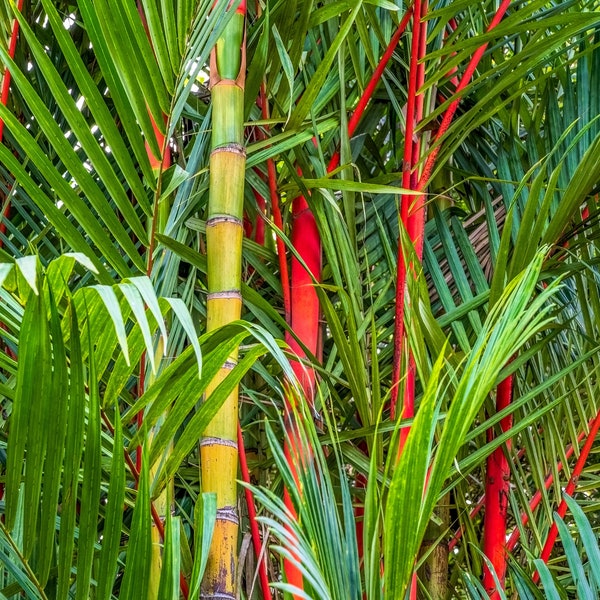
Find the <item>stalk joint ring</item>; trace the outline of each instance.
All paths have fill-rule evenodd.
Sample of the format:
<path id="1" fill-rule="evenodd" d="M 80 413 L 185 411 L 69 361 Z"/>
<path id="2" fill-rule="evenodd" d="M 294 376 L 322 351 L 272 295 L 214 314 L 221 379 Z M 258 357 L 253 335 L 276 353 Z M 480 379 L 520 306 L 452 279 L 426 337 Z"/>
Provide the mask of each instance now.
<path id="1" fill-rule="evenodd" d="M 229 223 L 234 224 L 241 227 L 243 224 L 242 219 L 235 216 L 223 214 L 219 214 L 211 217 L 206 221 L 206 227 L 212 227 L 218 224 L 223 223 Z"/>
<path id="2" fill-rule="evenodd" d="M 219 146 L 215 148 L 211 151 L 211 156 L 218 153 L 226 152 L 238 155 L 244 158 L 246 157 L 246 148 L 241 144 L 235 142 L 231 142 L 226 144 Z"/>
<path id="3" fill-rule="evenodd" d="M 225 438 L 211 437 L 203 437 L 200 442 L 200 447 L 211 446 L 216 445 L 225 446 L 233 448 L 237 451 L 238 447 L 237 442 L 233 440 L 223 439 Z"/>
<path id="4" fill-rule="evenodd" d="M 237 513 L 237 509 L 233 506 L 225 506 L 217 509 L 216 515 L 216 519 L 220 521 L 225 521 L 235 523 L 233 524 L 239 525 L 239 519 Z"/>
<path id="5" fill-rule="evenodd" d="M 222 291 L 212 292 L 207 294 L 207 300 L 226 299 L 235 299 L 242 300 L 242 293 L 238 290 L 224 290 Z"/>

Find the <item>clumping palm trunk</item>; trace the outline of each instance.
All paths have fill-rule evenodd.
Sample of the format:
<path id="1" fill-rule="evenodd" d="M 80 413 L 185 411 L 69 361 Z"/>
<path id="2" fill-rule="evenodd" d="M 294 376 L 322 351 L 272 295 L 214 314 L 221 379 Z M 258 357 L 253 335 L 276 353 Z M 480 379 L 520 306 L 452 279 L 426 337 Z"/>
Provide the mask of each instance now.
<path id="1" fill-rule="evenodd" d="M 241 317 L 241 254 L 243 231 L 243 200 L 246 156 L 244 145 L 243 110 L 245 61 L 244 44 L 245 22 L 245 2 L 241 3 L 213 50 L 211 57 L 212 128 L 212 150 L 210 160 L 210 185 L 207 230 L 208 292 L 207 307 L 207 330 L 212 331 Z M 202 491 L 217 493 L 217 519 L 201 593 L 202 598 L 235 598 L 238 528 L 236 479 L 238 459 L 237 436 L 238 410 L 238 393 L 236 389 L 227 399 L 202 436 L 200 447 Z M 207 389 L 206 398 L 210 402 L 210 395 L 235 364 L 237 357 L 237 350 L 222 367 L 219 374 Z"/>

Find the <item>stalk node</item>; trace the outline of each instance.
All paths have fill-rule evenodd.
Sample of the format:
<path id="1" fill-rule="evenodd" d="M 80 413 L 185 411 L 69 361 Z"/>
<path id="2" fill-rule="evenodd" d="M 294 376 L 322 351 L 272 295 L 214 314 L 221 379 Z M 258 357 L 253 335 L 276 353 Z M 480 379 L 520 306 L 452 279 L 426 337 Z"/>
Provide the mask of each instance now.
<path id="1" fill-rule="evenodd" d="M 224 290 L 222 291 L 212 292 L 207 294 L 207 300 L 222 299 L 235 299 L 242 300 L 242 296 L 240 290 Z"/>
<path id="2" fill-rule="evenodd" d="M 235 216 L 223 214 L 219 215 L 211 216 L 206 222 L 206 227 L 212 227 L 218 224 L 223 223 L 229 223 L 237 225 L 241 227 L 243 226 L 243 220 Z"/>
<path id="3" fill-rule="evenodd" d="M 212 437 L 203 437 L 200 442 L 200 446 L 202 447 L 218 445 L 223 446 L 234 448 L 237 450 L 238 446 L 236 441 L 222 438 Z"/>
<path id="4" fill-rule="evenodd" d="M 216 521 L 225 521 L 232 522 L 239 525 L 239 520 L 236 507 L 230 506 L 225 506 L 217 510 L 216 517 Z"/>
<path id="5" fill-rule="evenodd" d="M 231 142 L 220 146 L 215 147 L 211 152 L 211 156 L 218 153 L 223 152 L 227 152 L 235 154 L 246 158 L 246 150 L 244 146 L 240 144 L 235 142 Z"/>

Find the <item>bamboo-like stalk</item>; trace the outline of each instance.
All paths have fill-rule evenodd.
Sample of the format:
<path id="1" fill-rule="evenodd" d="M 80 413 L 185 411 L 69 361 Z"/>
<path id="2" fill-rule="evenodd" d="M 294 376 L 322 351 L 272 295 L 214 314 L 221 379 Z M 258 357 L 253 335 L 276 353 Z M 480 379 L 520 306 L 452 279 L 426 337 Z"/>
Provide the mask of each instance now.
<path id="1" fill-rule="evenodd" d="M 503 589 L 507 566 L 506 543 L 506 534 L 510 480 L 510 467 L 503 447 L 501 446 L 494 450 L 487 460 L 487 466 L 485 496 L 485 512 L 483 529 L 483 551 L 490 561 Z M 508 376 L 497 386 L 496 411 L 498 412 L 508 407 L 511 403 L 513 376 Z M 491 599 L 497 600 L 500 596 L 496 588 L 496 584 L 493 574 L 486 563 L 483 574 L 483 584 Z M 512 427 L 512 413 L 501 419 L 500 428 L 504 433 Z M 487 437 L 489 442 L 494 439 L 494 432 L 490 427 Z M 506 450 L 510 452 L 511 444 L 511 439 L 506 442 Z"/>
<path id="2" fill-rule="evenodd" d="M 241 317 L 241 254 L 243 231 L 243 203 L 246 155 L 244 144 L 244 130 L 243 111 L 245 63 L 245 23 L 246 3 L 242 2 L 229 22 L 211 54 L 212 136 L 212 150 L 210 160 L 210 184 L 207 229 L 208 296 L 207 301 L 207 330 L 212 331 Z M 238 393 L 236 389 L 227 399 L 202 436 L 200 446 L 202 491 L 217 493 L 217 518 L 201 592 L 201 598 L 235 599 L 236 595 L 237 548 L 238 536 L 237 489 L 236 485 L 238 458 L 237 434 L 238 416 Z M 212 392 L 227 375 L 237 359 L 237 351 L 231 355 L 207 390 L 207 402 Z"/>

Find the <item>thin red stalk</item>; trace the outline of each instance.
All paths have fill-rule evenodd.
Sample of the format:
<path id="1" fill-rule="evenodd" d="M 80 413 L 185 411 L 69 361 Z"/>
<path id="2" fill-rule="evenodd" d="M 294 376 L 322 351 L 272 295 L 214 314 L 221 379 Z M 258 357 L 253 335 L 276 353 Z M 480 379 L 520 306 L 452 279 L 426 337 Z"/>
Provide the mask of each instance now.
<path id="1" fill-rule="evenodd" d="M 503 589 L 506 574 L 507 558 L 505 546 L 510 478 L 510 467 L 504 450 L 501 445 L 493 451 L 487 460 L 487 467 L 485 497 L 485 510 L 483 540 L 483 551 L 490 561 Z M 496 412 L 500 412 L 511 404 L 513 378 L 512 375 L 503 380 L 497 387 L 496 402 Z M 483 584 L 491 599 L 496 600 L 500 597 L 496 589 L 496 584 L 491 570 L 484 564 Z M 499 421 L 502 432 L 508 431 L 512 426 L 512 414 L 509 414 Z M 494 433 L 491 427 L 487 433 L 488 443 L 494 439 Z M 510 438 L 506 443 L 508 453 L 512 444 Z"/>
<path id="2" fill-rule="evenodd" d="M 508 552 L 512 552 L 516 545 L 520 537 L 520 529 L 516 526 L 505 545 Z M 532 513 L 542 501 L 542 493 L 539 489 L 532 497 L 529 503 L 529 509 Z M 549 473 L 544 482 L 543 489 L 548 490 L 554 481 L 554 477 L 553 473 Z M 574 452 L 577 446 L 573 445 L 569 445 L 565 452 L 565 459 L 568 460 Z M 526 525 L 529 519 L 528 513 L 523 511 L 520 518 L 522 526 Z M 586 436 L 585 431 L 582 431 L 577 438 L 578 444 Z M 563 462 L 559 461 L 556 466 L 556 469 L 559 474 L 563 468 Z M 588 428 L 592 426 L 593 420 L 588 423 Z"/>
<path id="3" fill-rule="evenodd" d="M 3 106 L 7 106 L 10 93 L 11 74 L 7 66 L 4 72 L 0 97 L 0 102 Z M 19 31 L 19 23 L 16 18 L 13 22 L 9 46 L 9 57 L 14 60 Z M 0 233 L 4 234 L 6 231 L 6 220 L 10 217 L 11 207 L 10 201 L 7 204 L 1 218 L 0 227 Z M 0 144 L 3 140 L 4 120 L 0 118 Z M 23 0 L 18 0 L 16 9 L 20 12 L 22 10 Z M 3 245 L 2 241 L 0 238 L 0 249 Z"/>
<path id="4" fill-rule="evenodd" d="M 276 239 L 277 251 L 280 270 L 280 275 L 284 308 L 284 314 L 286 322 L 290 322 L 291 311 L 290 288 L 289 274 L 285 244 L 278 233 Z M 269 158 L 267 161 L 267 172 L 273 221 L 279 231 L 283 231 L 283 222 L 279 202 L 279 195 L 277 187 L 277 177 L 275 165 L 273 159 Z M 269 119 L 270 114 L 268 101 L 264 81 L 260 88 L 260 95 L 262 116 L 265 120 Z"/>
<path id="5" fill-rule="evenodd" d="M 126 448 L 123 448 L 124 456 L 127 465 L 134 479 L 136 488 L 138 488 L 140 473 Z M 164 541 L 164 525 L 162 520 L 152 502 L 150 502 L 151 512 L 152 519 L 162 540 Z M 187 600 L 189 595 L 189 587 L 182 572 L 180 575 L 180 589 L 183 596 Z M 101 411 L 101 417 L 110 434 L 114 437 L 114 428 L 104 411 Z"/>
<path id="6" fill-rule="evenodd" d="M 268 579 L 267 566 L 267 558 L 266 554 L 261 561 L 262 546 L 260 535 L 256 518 L 256 511 L 252 492 L 247 486 L 244 491 L 246 500 L 253 544 L 256 556 L 258 561 L 259 576 L 264 600 L 271 600 L 272 597 Z M 246 484 L 250 484 L 250 476 L 248 468 L 244 442 L 241 426 L 238 421 L 238 445 L 240 468 L 242 479 Z"/>
<path id="7" fill-rule="evenodd" d="M 419 0 L 415 0 L 413 7 L 413 30 L 412 34 L 406 109 L 404 149 L 402 171 L 402 188 L 411 189 L 412 170 L 413 166 L 414 138 L 416 123 L 418 85 L 420 52 L 423 47 L 419 41 L 422 33 L 421 20 L 423 3 Z M 400 359 L 404 337 L 404 290 L 406 283 L 407 270 L 400 241 L 398 247 L 398 273 L 397 288 L 402 290 L 402 304 L 396 303 L 396 328 L 394 340 L 394 359 L 391 396 L 391 417 L 395 418 L 401 377 Z M 414 415 L 414 370 L 410 364 L 410 357 L 404 385 L 402 416 L 407 419 Z M 413 196 L 402 195 L 400 213 L 402 224 L 408 231 Z M 401 430 L 400 445 L 400 451 L 403 447 L 408 433 L 408 427 Z"/>
<path id="8" fill-rule="evenodd" d="M 145 351 L 140 359 L 139 377 L 137 391 L 138 398 L 142 396 L 144 392 L 145 386 L 146 354 Z M 139 444 L 136 448 L 136 460 L 135 465 L 138 472 L 141 470 L 142 462 L 142 446 Z M 143 410 L 136 415 L 136 424 L 138 429 L 141 429 L 143 422 Z"/>
<path id="9" fill-rule="evenodd" d="M 10 90 L 11 75 L 7 66 L 4 72 L 0 101 L 3 106 L 7 106 Z M 9 43 L 9 55 L 11 59 L 14 59 L 19 31 L 19 22 L 15 19 L 13 22 L 10 40 Z M 0 143 L 3 141 L 4 120 L 0 118 Z M 17 9 L 19 12 L 22 10 L 23 0 L 18 0 L 17 5 Z"/>
<path id="10" fill-rule="evenodd" d="M 7 106 L 10 90 L 11 75 L 9 69 L 5 67 L 0 98 L 0 102 L 3 106 Z M 19 30 L 19 22 L 15 19 L 13 22 L 11 35 L 9 43 L 9 55 L 11 59 L 14 59 Z M 0 234 L 6 233 L 6 221 L 10 218 L 11 206 L 10 200 L 8 201 L 0 219 Z M 3 140 L 4 120 L 0 118 L 0 144 Z M 4 494 L 4 483 L 0 481 L 0 499 Z M 22 11 L 23 0 L 18 0 L 17 5 L 18 12 Z M 7 352 L 14 357 L 12 351 L 7 346 Z M 0 237 L 0 248 L 3 248 L 3 242 Z M 1 323 L 0 326 L 4 329 L 6 329 L 5 323 Z"/>
<path id="11" fill-rule="evenodd" d="M 477 503 L 469 513 L 468 518 L 469 520 L 473 520 L 485 505 L 485 493 L 479 499 Z M 449 542 L 448 547 L 450 551 L 454 548 L 462 536 L 462 528 L 459 528 L 455 533 L 453 537 Z M 517 453 L 517 461 L 521 459 L 525 453 L 525 449 L 521 448 Z"/>
<path id="12" fill-rule="evenodd" d="M 438 142 L 448 129 L 456 112 L 461 98 L 457 98 L 449 104 L 443 117 L 439 128 L 434 140 L 437 144 L 430 153 L 426 161 L 421 175 L 419 180 L 418 191 L 424 190 L 428 183 L 441 147 Z M 487 41 L 476 50 L 468 64 L 456 88 L 457 94 L 463 90 L 469 83 L 488 45 Z M 488 27 L 486 32 L 493 30 L 501 21 L 512 0 L 503 0 Z"/>
<path id="13" fill-rule="evenodd" d="M 379 83 L 387 65 L 392 56 L 401 37 L 405 31 L 412 14 L 413 7 L 411 5 L 407 10 L 399 24 L 387 47 L 362 94 L 348 122 L 348 136 L 351 137 L 355 132 L 367 106 L 373 95 Z M 337 150 L 333 155 L 328 165 L 327 170 L 328 173 L 332 172 L 339 164 L 340 158 L 340 154 Z"/>
<path id="14" fill-rule="evenodd" d="M 403 255 L 399 244 L 398 263 L 398 276 L 396 292 L 395 326 L 394 339 L 394 360 L 391 391 L 391 406 L 394 413 L 400 385 L 400 360 L 404 339 L 404 305 L 406 281 L 406 272 Z M 434 141 L 438 144 L 430 153 L 425 163 L 415 191 L 423 191 L 428 183 L 441 147 L 439 141 L 448 129 L 460 102 L 460 97 L 451 102 L 443 116 L 441 124 Z M 457 94 L 466 87 L 477 67 L 489 43 L 485 43 L 478 48 L 469 62 L 465 71 L 456 89 Z M 501 20 L 509 6 L 511 0 L 503 0 L 487 29 L 488 32 L 495 28 Z M 407 129 L 408 125 L 408 102 L 407 107 Z M 410 139 L 407 132 L 406 138 Z"/>
<path id="15" fill-rule="evenodd" d="M 248 221 L 249 227 L 245 228 L 246 237 L 250 237 L 253 233 L 253 238 L 256 243 L 262 246 L 265 241 L 265 224 L 264 217 L 266 206 L 266 200 L 257 190 L 253 190 L 259 212 L 259 216 L 254 223 Z M 262 174 L 258 169 L 254 169 L 257 175 L 262 178 Z"/>
<path id="16" fill-rule="evenodd" d="M 577 484 L 595 440 L 597 434 L 600 427 L 600 412 L 598 412 L 591 426 L 585 442 L 564 492 L 565 495 L 572 496 L 576 488 Z M 553 549 L 558 533 L 557 524 L 553 523 L 549 532 L 540 557 L 544 563 L 547 563 Z M 562 519 L 565 515 L 567 510 L 567 504 L 563 498 L 556 512 Z M 539 574 L 537 570 L 533 577 L 536 583 L 539 579 Z"/>

